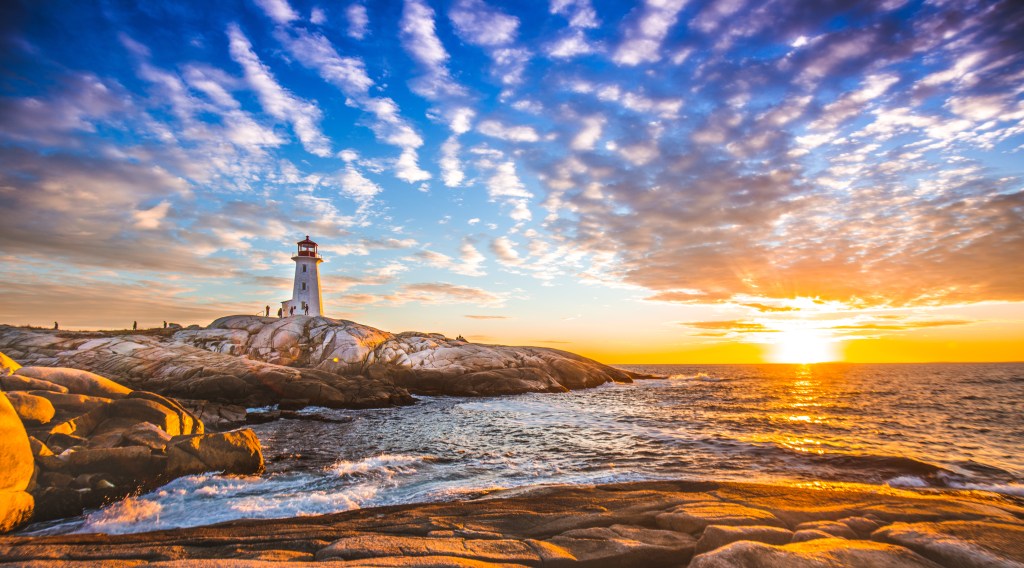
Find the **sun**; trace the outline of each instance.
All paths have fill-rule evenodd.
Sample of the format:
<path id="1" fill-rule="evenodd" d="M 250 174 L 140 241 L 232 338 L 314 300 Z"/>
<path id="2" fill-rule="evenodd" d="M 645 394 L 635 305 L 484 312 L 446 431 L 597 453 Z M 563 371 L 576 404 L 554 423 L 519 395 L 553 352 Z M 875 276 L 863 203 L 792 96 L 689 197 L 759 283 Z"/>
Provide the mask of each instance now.
<path id="1" fill-rule="evenodd" d="M 835 340 L 818 329 L 785 329 L 779 333 L 774 343 L 771 358 L 772 362 L 783 363 L 810 364 L 833 361 L 837 359 L 837 346 Z"/>

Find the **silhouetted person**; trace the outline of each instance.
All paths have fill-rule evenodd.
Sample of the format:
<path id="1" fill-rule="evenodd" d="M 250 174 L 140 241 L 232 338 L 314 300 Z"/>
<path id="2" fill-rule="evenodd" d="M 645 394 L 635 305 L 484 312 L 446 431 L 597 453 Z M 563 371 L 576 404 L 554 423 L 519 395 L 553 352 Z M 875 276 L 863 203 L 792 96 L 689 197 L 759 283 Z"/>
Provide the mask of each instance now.
<path id="1" fill-rule="evenodd" d="M 291 306 L 289 311 L 289 315 L 292 316 L 294 315 L 295 310 L 295 306 Z"/>
<path id="2" fill-rule="evenodd" d="M 167 322 L 165 319 L 163 322 L 163 327 L 165 330 L 168 326 Z"/>
<path id="3" fill-rule="evenodd" d="M 283 308 L 279 308 L 277 312 L 277 316 L 280 318 L 284 317 L 283 316 Z"/>
<path id="4" fill-rule="evenodd" d="M 308 316 L 309 314 L 309 307 L 307 303 L 303 308 L 304 310 L 304 315 Z"/>
<path id="5" fill-rule="evenodd" d="M 53 329 L 55 330 L 58 330 L 59 328 L 58 322 L 56 321 L 55 320 L 54 325 Z"/>
<path id="6" fill-rule="evenodd" d="M 265 308 L 265 316 L 268 317 L 269 317 L 269 314 L 270 308 L 268 304 Z"/>
<path id="7" fill-rule="evenodd" d="M 137 321 L 133 321 L 133 323 L 132 330 L 135 331 L 137 330 Z"/>

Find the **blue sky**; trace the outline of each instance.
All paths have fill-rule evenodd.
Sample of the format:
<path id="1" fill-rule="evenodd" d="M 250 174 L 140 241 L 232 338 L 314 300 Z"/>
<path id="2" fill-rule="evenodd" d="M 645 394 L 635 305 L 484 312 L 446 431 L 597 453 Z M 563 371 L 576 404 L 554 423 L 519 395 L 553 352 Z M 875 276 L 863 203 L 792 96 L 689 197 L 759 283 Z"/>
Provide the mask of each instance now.
<path id="1" fill-rule="evenodd" d="M 388 2 L 255 0 L 235 2 L 22 2 L 5 14 L 0 85 L 0 235 L 2 322 L 89 328 L 176 321 L 205 323 L 223 313 L 245 312 L 288 299 L 294 243 L 309 233 L 326 257 L 322 275 L 328 314 L 391 329 L 438 331 L 489 341 L 544 344 L 635 357 L 721 342 L 769 344 L 797 324 L 832 342 L 952 328 L 1020 333 L 1023 270 L 1024 12 L 1012 2 L 781 2 L 653 0 L 635 3 L 563 0 L 517 2 L 398 0 Z M 1001 306 L 996 317 L 970 306 Z"/>

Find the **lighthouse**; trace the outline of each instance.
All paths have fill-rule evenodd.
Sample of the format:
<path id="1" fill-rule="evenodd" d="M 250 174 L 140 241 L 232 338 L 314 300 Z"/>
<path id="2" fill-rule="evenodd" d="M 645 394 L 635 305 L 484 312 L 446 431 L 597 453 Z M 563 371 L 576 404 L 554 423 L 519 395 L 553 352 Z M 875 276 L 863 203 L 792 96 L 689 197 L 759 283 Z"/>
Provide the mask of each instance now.
<path id="1" fill-rule="evenodd" d="M 317 243 L 313 242 L 307 234 L 305 239 L 297 243 L 298 247 L 296 255 L 291 258 L 296 262 L 292 299 L 281 303 L 284 316 L 292 315 L 290 308 L 294 307 L 294 315 L 304 315 L 308 305 L 308 316 L 322 316 L 322 297 L 321 293 L 318 266 L 323 260 L 319 255 L 317 249 Z"/>

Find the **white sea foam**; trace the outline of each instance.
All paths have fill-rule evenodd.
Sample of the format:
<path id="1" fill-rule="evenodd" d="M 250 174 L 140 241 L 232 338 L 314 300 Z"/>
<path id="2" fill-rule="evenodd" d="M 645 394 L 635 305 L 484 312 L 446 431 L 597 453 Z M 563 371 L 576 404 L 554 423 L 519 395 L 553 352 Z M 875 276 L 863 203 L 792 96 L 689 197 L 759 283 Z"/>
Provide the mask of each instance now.
<path id="1" fill-rule="evenodd" d="M 911 475 L 906 475 L 893 478 L 887 481 L 886 485 L 893 487 L 916 488 L 922 488 L 929 487 L 928 483 L 920 477 Z"/>
<path id="2" fill-rule="evenodd" d="M 405 473 L 411 473 L 415 471 L 414 464 L 423 463 L 430 458 L 426 456 L 394 455 L 385 454 L 366 458 L 356 461 L 340 460 L 331 465 L 327 470 L 339 476 L 365 476 L 371 474 L 379 474 L 390 479 L 396 474 Z"/>
<path id="3" fill-rule="evenodd" d="M 354 483 L 334 484 L 324 483 L 324 477 L 305 473 L 280 474 L 263 477 L 241 477 L 214 475 L 197 475 L 180 478 L 153 492 L 104 507 L 87 515 L 82 524 L 74 532 L 126 533 L 203 525 L 242 518 L 278 518 L 324 514 L 360 508 L 377 497 L 382 485 L 401 472 L 393 468 L 381 479 L 365 479 Z"/>
<path id="4" fill-rule="evenodd" d="M 985 491 L 1007 495 L 1011 495 L 1020 497 L 1024 497 L 1024 484 L 1020 483 L 991 484 L 981 483 L 950 482 L 950 487 L 958 489 L 974 490 Z"/>
<path id="5" fill-rule="evenodd" d="M 682 374 L 674 374 L 669 376 L 669 380 L 683 380 L 690 381 L 713 382 L 721 382 L 727 380 L 726 378 L 714 376 L 704 372 L 700 372 L 694 375 Z"/>

